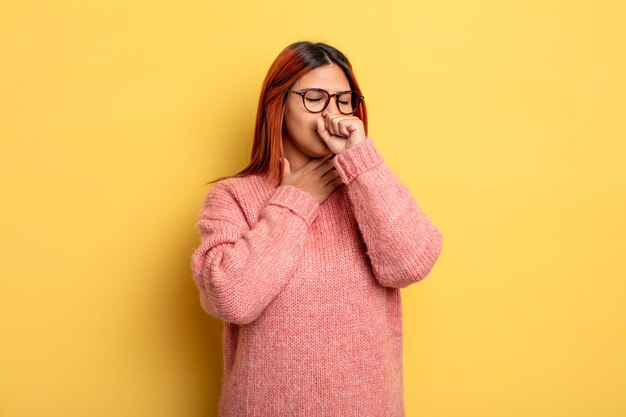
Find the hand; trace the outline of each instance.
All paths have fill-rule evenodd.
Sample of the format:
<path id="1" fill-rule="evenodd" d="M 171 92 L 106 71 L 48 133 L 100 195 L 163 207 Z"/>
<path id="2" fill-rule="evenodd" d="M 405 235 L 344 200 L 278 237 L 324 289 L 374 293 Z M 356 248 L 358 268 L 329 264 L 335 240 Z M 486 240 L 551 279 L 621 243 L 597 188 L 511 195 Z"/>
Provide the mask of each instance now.
<path id="1" fill-rule="evenodd" d="M 283 176 L 280 185 L 291 185 L 301 189 L 312 195 L 316 200 L 320 204 L 336 189 L 344 184 L 336 170 L 334 163 L 334 153 L 325 157 L 312 159 L 301 168 L 293 172 L 291 170 L 290 164 L 287 158 L 283 158 Z"/>
<path id="2" fill-rule="evenodd" d="M 363 122 L 358 117 L 351 115 L 347 115 L 328 113 L 323 119 L 317 119 L 317 132 L 334 154 L 338 154 L 361 142 L 366 139 Z"/>

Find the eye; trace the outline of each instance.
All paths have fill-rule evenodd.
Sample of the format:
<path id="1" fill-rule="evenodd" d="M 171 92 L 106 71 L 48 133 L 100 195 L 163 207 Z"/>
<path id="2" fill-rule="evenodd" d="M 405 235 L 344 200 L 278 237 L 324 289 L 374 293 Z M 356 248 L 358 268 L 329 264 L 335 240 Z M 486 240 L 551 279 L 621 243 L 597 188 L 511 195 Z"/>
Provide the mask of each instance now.
<path id="1" fill-rule="evenodd" d="M 313 102 L 315 102 L 322 100 L 318 98 L 318 99 L 304 98 L 308 101 Z"/>

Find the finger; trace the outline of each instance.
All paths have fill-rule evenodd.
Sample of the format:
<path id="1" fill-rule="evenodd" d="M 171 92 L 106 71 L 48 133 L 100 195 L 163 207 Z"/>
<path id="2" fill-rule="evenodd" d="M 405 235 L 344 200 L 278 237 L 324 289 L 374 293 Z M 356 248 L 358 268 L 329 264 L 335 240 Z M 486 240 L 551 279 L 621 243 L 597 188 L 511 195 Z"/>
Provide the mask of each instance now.
<path id="1" fill-rule="evenodd" d="M 333 182 L 337 187 L 339 187 L 345 185 L 341 176 L 337 176 Z"/>
<path id="2" fill-rule="evenodd" d="M 332 189 L 335 189 L 344 184 L 339 175 L 331 181 L 326 184 L 326 186 L 330 186 L 334 188 Z"/>
<path id="3" fill-rule="evenodd" d="M 339 122 L 339 127 L 340 131 L 345 137 L 349 137 L 350 135 L 350 131 L 349 131 L 347 126 L 346 123 L 341 123 L 345 121 L 343 120 Z"/>
<path id="4" fill-rule="evenodd" d="M 315 168 L 315 169 L 321 171 L 321 172 L 325 172 L 330 168 L 335 166 L 333 158 L 334 158 L 335 154 L 331 154 L 331 155 L 325 158 L 324 159 L 322 163 Z"/>
<path id="5" fill-rule="evenodd" d="M 310 164 L 313 166 L 313 170 L 317 170 L 321 167 L 326 163 L 328 162 L 332 163 L 333 161 L 329 160 L 335 155 L 331 153 L 331 154 L 320 158 L 316 158 L 311 160 L 308 164 Z"/>
<path id="6" fill-rule="evenodd" d="M 329 113 L 326 118 L 326 127 L 331 133 L 332 134 L 336 136 L 340 136 L 338 131 L 336 122 L 334 122 L 334 119 L 341 116 L 331 113 Z"/>
<path id="7" fill-rule="evenodd" d="M 338 176 L 334 177 L 329 177 L 324 186 L 332 186 L 337 180 Z"/>
<path id="8" fill-rule="evenodd" d="M 344 116 L 338 115 L 331 119 L 331 123 L 333 127 L 333 131 L 336 136 L 338 136 L 343 137 L 343 133 L 342 133 L 340 124 L 341 122 L 344 118 Z"/>
<path id="9" fill-rule="evenodd" d="M 328 130 L 325 120 L 326 119 L 317 119 L 317 131 L 321 138 L 328 144 L 331 139 L 331 134 Z"/>
<path id="10" fill-rule="evenodd" d="M 346 120 L 345 125 L 350 135 L 353 131 L 364 130 L 363 122 L 357 117 L 351 117 L 347 122 Z"/>
<path id="11" fill-rule="evenodd" d="M 352 125 L 354 122 L 355 117 L 353 116 L 344 116 L 334 119 L 334 121 L 337 125 L 337 129 L 338 133 L 342 136 L 348 137 L 350 136 L 350 132 L 348 128 L 348 126 Z"/>
<path id="12" fill-rule="evenodd" d="M 336 173 L 336 169 L 334 166 L 327 169 L 325 168 L 324 167 L 325 171 L 323 175 L 322 173 L 322 177 L 324 177 L 328 175 L 332 175 Z M 333 177 L 334 179 L 334 176 Z"/>

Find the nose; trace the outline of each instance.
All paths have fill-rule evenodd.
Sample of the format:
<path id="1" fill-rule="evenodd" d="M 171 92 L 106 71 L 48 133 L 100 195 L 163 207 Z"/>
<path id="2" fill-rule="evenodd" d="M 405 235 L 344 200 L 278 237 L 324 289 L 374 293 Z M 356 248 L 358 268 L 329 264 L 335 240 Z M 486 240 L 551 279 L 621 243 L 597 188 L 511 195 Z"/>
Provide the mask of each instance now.
<path id="1" fill-rule="evenodd" d="M 339 114 L 339 111 L 337 107 L 336 96 L 332 96 L 328 104 L 324 110 L 322 112 L 322 116 L 325 117 L 330 113 L 335 114 Z"/>

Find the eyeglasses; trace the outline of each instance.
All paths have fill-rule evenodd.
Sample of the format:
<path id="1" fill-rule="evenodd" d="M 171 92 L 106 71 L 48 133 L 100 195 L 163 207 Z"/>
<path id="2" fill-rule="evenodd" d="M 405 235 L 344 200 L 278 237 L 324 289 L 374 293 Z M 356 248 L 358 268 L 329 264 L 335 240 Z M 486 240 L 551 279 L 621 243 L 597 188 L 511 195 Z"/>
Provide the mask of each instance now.
<path id="1" fill-rule="evenodd" d="M 358 108 L 361 101 L 365 98 L 359 92 L 352 90 L 343 91 L 331 94 L 325 90 L 317 88 L 311 88 L 300 91 L 287 90 L 288 92 L 300 95 L 302 98 L 304 106 L 309 112 L 316 113 L 322 112 L 327 106 L 333 96 L 336 98 L 337 107 L 342 114 L 353 114 Z"/>

